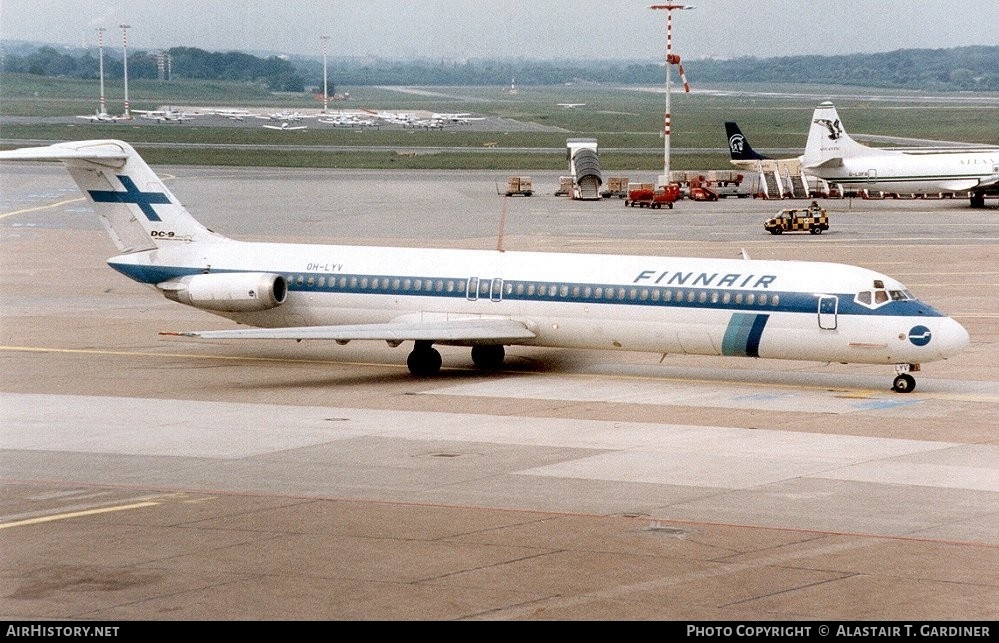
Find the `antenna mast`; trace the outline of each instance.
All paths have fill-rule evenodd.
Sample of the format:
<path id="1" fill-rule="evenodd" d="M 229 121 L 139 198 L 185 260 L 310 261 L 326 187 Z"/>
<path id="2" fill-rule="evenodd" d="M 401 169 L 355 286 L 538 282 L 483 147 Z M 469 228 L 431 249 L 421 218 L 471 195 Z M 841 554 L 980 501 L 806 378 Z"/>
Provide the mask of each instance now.
<path id="1" fill-rule="evenodd" d="M 674 56 L 672 52 L 672 11 L 677 10 L 689 10 L 695 7 L 675 4 L 653 5 L 648 8 L 655 10 L 667 10 L 667 38 L 666 61 L 666 87 L 664 129 L 664 173 L 659 178 L 659 185 L 664 186 L 670 184 L 670 145 L 671 123 L 671 108 L 670 104 L 671 92 L 671 65 L 678 64 L 684 86 L 685 92 L 689 93 L 689 87 L 678 56 Z"/>

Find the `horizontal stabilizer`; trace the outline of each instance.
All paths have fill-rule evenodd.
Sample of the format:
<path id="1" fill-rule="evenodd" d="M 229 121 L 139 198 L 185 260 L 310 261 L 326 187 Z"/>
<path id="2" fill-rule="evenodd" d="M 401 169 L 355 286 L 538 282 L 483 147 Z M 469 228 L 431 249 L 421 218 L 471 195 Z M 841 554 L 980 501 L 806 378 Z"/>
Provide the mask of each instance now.
<path id="1" fill-rule="evenodd" d="M 6 151 L 0 151 L 0 160 L 8 160 L 29 161 L 33 160 L 46 161 L 80 160 L 101 161 L 115 161 L 114 165 L 119 167 L 123 165 L 128 156 L 126 151 L 118 147 L 110 145 L 83 146 L 79 143 L 53 144 L 47 147 L 25 148 Z"/>
<path id="2" fill-rule="evenodd" d="M 202 339 L 289 339 L 298 341 L 307 340 L 330 340 L 343 342 L 355 340 L 379 340 L 395 342 L 408 341 L 458 342 L 475 341 L 487 341 L 499 343 L 536 338 L 536 334 L 528 328 L 525 323 L 510 319 L 498 318 L 477 318 L 462 320 L 427 322 L 398 322 L 394 323 L 286 328 L 266 328 L 181 332 L 162 332 L 161 335 L 188 337 Z"/>

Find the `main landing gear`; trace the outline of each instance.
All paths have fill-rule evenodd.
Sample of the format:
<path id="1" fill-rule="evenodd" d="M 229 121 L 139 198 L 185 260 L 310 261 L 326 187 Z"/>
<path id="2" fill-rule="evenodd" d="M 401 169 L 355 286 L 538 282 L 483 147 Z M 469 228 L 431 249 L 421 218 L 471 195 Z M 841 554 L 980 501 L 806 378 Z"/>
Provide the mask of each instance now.
<path id="1" fill-rule="evenodd" d="M 897 375 L 894 380 L 892 388 L 895 392 L 902 393 L 910 393 L 915 389 L 916 383 L 914 377 L 908 373 L 913 372 L 920 372 L 920 364 L 901 364 L 895 366 Z"/>
<path id="2" fill-rule="evenodd" d="M 436 375 L 442 366 L 442 357 L 430 341 L 417 341 L 413 350 L 407 358 L 407 366 L 412 374 L 421 377 L 428 377 Z M 505 348 L 501 345 L 478 345 L 471 348 L 471 356 L 474 364 L 481 369 L 488 370 L 499 368 L 502 364 L 505 356 Z"/>
<path id="3" fill-rule="evenodd" d="M 409 355 L 407 359 L 407 365 L 411 373 L 416 376 L 425 377 L 436 375 L 439 371 L 442 365 L 442 358 L 440 354 L 429 341 L 417 341 L 413 350 Z"/>

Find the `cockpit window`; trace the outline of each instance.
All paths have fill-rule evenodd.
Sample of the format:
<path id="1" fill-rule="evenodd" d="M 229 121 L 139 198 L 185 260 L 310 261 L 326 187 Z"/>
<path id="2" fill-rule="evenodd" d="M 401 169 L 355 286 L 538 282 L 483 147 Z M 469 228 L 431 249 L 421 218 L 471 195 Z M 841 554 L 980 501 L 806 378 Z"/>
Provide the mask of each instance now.
<path id="1" fill-rule="evenodd" d="M 877 308 L 889 302 L 905 301 L 914 299 L 911 293 L 905 290 L 886 290 L 882 288 L 871 291 L 862 291 L 858 293 L 855 298 L 856 302 L 868 308 Z"/>

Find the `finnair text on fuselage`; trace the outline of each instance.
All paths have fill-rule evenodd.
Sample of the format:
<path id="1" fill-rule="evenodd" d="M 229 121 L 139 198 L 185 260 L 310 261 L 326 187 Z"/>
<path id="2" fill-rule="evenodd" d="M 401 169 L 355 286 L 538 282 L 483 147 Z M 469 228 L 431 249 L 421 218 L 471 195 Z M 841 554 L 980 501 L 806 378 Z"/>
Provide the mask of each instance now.
<path id="1" fill-rule="evenodd" d="M 681 272 L 650 270 L 646 270 L 639 273 L 632 283 L 650 283 L 658 285 L 703 286 L 707 287 L 757 289 L 768 289 L 777 279 L 777 275 L 734 274 Z"/>

